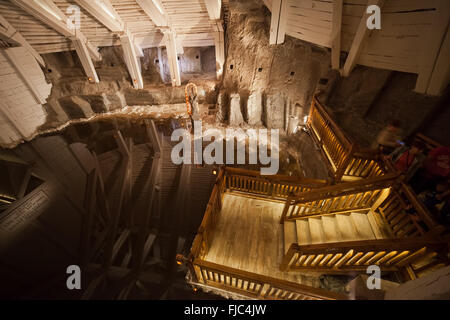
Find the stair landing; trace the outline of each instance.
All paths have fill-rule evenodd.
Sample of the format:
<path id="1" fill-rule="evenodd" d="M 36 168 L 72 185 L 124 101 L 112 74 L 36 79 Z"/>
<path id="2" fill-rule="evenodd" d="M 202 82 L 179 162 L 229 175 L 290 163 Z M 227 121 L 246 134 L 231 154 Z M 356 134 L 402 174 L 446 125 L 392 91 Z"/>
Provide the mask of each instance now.
<path id="1" fill-rule="evenodd" d="M 267 200 L 255 199 L 234 194 L 226 193 L 223 199 L 223 204 L 218 223 L 213 232 L 211 246 L 204 259 L 204 260 L 236 269 L 309 286 L 319 287 L 318 273 L 298 272 L 293 273 L 280 271 L 280 265 L 284 256 L 283 227 L 279 222 L 283 211 L 284 204 Z"/>

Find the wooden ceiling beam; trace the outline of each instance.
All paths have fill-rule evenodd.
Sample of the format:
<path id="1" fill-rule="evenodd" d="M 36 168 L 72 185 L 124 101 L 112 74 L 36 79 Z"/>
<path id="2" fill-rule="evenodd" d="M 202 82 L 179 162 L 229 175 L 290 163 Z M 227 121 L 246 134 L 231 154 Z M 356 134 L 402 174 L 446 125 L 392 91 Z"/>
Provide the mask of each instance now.
<path id="1" fill-rule="evenodd" d="M 176 40 L 175 34 L 171 31 L 165 31 L 164 42 L 167 50 L 167 54 L 168 58 L 171 77 L 172 86 L 181 86 L 181 77 L 180 68 L 178 60 L 178 56 Z"/>
<path id="2" fill-rule="evenodd" d="M 436 61 L 436 64 L 433 72 L 431 76 L 430 84 L 427 91 L 427 94 L 432 95 L 441 95 L 447 87 L 450 81 L 450 67 L 448 59 L 450 56 L 450 27 L 447 31 L 445 39 L 441 48 L 440 53 Z"/>
<path id="3" fill-rule="evenodd" d="M 125 28 L 125 25 L 118 14 L 115 10 L 111 3 L 107 0 L 103 0 L 100 2 L 89 0 L 75 0 L 78 4 L 86 10 L 92 15 L 106 27 L 113 32 L 123 32 Z"/>
<path id="4" fill-rule="evenodd" d="M 42 67 L 45 67 L 45 63 L 42 57 L 28 42 L 5 18 L 0 14 L 0 39 L 3 39 L 4 41 L 11 42 L 14 44 L 25 47 L 34 57 Z"/>
<path id="5" fill-rule="evenodd" d="M 217 20 L 221 18 L 222 1 L 220 0 L 204 0 L 205 2 L 206 7 L 211 20 Z"/>
<path id="6" fill-rule="evenodd" d="M 416 85 L 414 91 L 420 93 L 425 93 L 434 95 L 438 95 L 443 88 L 439 88 L 448 84 L 445 80 L 448 69 L 449 35 L 448 35 L 450 16 L 450 1 L 446 0 L 440 0 L 437 4 L 437 13 L 431 26 L 432 30 L 426 40 L 423 47 L 423 54 L 420 63 L 419 73 Z M 443 56 L 439 56 L 442 52 Z"/>
<path id="7" fill-rule="evenodd" d="M 343 4 L 344 0 L 334 0 L 333 4 L 332 27 L 332 69 L 336 70 L 340 70 L 340 65 L 341 43 L 341 34 L 342 22 Z"/>
<path id="8" fill-rule="evenodd" d="M 226 59 L 225 46 L 224 30 L 223 28 L 222 21 L 217 21 L 216 19 L 214 27 L 215 30 L 214 33 L 214 38 L 216 62 L 216 72 L 217 78 L 218 80 L 222 79 L 224 69 L 225 59 Z"/>
<path id="9" fill-rule="evenodd" d="M 167 15 L 162 4 L 159 0 L 135 0 L 138 4 L 147 15 L 153 22 L 156 26 L 161 27 L 166 27 L 169 25 Z"/>
<path id="10" fill-rule="evenodd" d="M 130 75 L 131 77 L 132 83 L 135 89 L 143 89 L 144 85 L 141 71 L 141 67 L 138 58 L 139 49 L 138 51 L 137 46 L 134 41 L 134 37 L 128 29 L 112 5 L 109 0 L 102 0 L 101 3 L 90 0 L 75 0 L 78 4 L 86 10 L 108 29 L 119 34 L 124 54 L 124 59 Z"/>
<path id="11" fill-rule="evenodd" d="M 130 74 L 132 81 L 132 83 L 135 89 L 143 89 L 144 85 L 143 79 L 141 71 L 141 66 L 138 59 L 138 56 L 133 36 L 128 33 L 120 36 L 121 43 L 124 54 L 124 59 Z"/>
<path id="12" fill-rule="evenodd" d="M 286 30 L 287 24 L 287 14 L 288 0 L 272 0 L 272 7 L 271 12 L 272 12 L 270 32 L 270 43 L 271 45 L 284 43 L 285 39 Z"/>
<path id="13" fill-rule="evenodd" d="M 362 50 L 364 44 L 370 34 L 371 34 L 372 30 L 368 29 L 367 25 L 367 21 L 369 17 L 369 13 L 368 15 L 365 10 L 359 24 L 356 34 L 354 38 L 346 61 L 341 74 L 345 77 L 349 76 L 356 64 Z M 385 0 L 368 0 L 368 6 L 372 5 L 376 5 L 382 8 L 384 4 Z"/>
<path id="14" fill-rule="evenodd" d="M 217 79 L 220 80 L 223 74 L 223 68 L 225 61 L 225 44 L 223 22 L 221 19 L 222 15 L 222 0 L 205 0 L 205 4 L 211 21 L 211 26 L 213 30 L 215 51 L 216 51 L 216 69 Z"/>
<path id="15" fill-rule="evenodd" d="M 98 83 L 99 82 L 97 74 L 91 59 L 92 57 L 96 60 L 101 60 L 101 56 L 98 51 L 98 48 L 90 43 L 80 30 L 70 29 L 67 23 L 67 18 L 61 10 L 54 4 L 52 0 L 41 0 L 37 1 L 21 0 L 13 0 L 11 1 L 20 7 L 28 13 L 72 41 L 83 66 L 83 68 L 90 81 Z"/>

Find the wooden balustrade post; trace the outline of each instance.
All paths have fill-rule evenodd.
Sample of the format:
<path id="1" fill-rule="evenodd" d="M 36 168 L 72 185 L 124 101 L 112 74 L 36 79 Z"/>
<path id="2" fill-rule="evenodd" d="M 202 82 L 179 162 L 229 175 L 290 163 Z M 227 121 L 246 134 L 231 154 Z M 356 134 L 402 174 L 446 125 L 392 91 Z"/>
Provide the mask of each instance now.
<path id="1" fill-rule="evenodd" d="M 290 204 L 292 200 L 292 198 L 293 197 L 289 196 L 286 201 L 285 204 L 280 220 L 280 224 L 284 224 L 285 219 L 286 221 L 286 216 L 288 211 L 290 207 Z"/>
<path id="2" fill-rule="evenodd" d="M 280 271 L 287 272 L 285 271 L 289 271 L 290 267 L 290 263 L 296 251 L 295 246 L 297 245 L 294 243 L 290 245 L 290 246 L 287 253 L 284 256 L 282 261 L 280 265 Z"/>
<path id="3" fill-rule="evenodd" d="M 258 295 L 259 300 L 260 299 L 264 299 L 264 298 L 266 295 L 271 286 L 270 284 L 264 283 L 262 286 L 262 287 Z"/>
<path id="4" fill-rule="evenodd" d="M 176 257 L 177 264 L 179 264 L 180 265 L 184 263 L 187 267 L 192 277 L 193 282 L 198 283 L 199 281 L 199 280 L 195 271 L 194 264 L 193 266 L 193 261 L 194 257 L 190 253 L 189 258 L 187 258 L 180 254 L 177 254 Z"/>
<path id="5" fill-rule="evenodd" d="M 355 146 L 356 145 L 352 144 L 348 153 L 345 157 L 341 164 L 337 170 L 335 174 L 335 181 L 337 182 L 341 181 L 341 180 L 345 173 L 354 155 L 355 150 Z"/>

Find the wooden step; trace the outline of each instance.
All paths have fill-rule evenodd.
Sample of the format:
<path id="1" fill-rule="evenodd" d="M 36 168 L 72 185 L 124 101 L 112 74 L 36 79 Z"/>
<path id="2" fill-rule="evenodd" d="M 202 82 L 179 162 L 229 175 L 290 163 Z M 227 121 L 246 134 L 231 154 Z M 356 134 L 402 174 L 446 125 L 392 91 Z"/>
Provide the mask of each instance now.
<path id="1" fill-rule="evenodd" d="M 324 232 L 325 240 L 325 241 L 329 243 L 340 242 L 342 239 L 342 237 L 338 228 L 337 228 L 335 215 L 331 216 L 322 216 L 322 223 Z"/>
<path id="2" fill-rule="evenodd" d="M 310 232 L 309 223 L 307 219 L 300 219 L 295 221 L 296 225 L 298 242 L 299 245 L 307 245 L 311 244 L 311 236 Z"/>
<path id="3" fill-rule="evenodd" d="M 291 244 L 297 242 L 297 236 L 296 225 L 295 221 L 284 221 L 284 250 L 285 254 L 286 254 Z"/>
<path id="4" fill-rule="evenodd" d="M 337 225 L 342 236 L 342 241 L 356 241 L 359 237 L 350 216 L 349 216 L 345 214 L 336 214 L 335 216 L 337 224 Z"/>
<path id="5" fill-rule="evenodd" d="M 376 239 L 376 238 L 373 231 L 372 230 L 371 225 L 366 214 L 367 213 L 358 213 L 354 212 L 350 214 L 350 215 L 355 225 L 360 240 L 372 240 Z"/>
<path id="6" fill-rule="evenodd" d="M 311 243 L 314 244 L 325 243 L 325 237 L 321 218 L 310 218 L 308 219 L 311 237 Z"/>
<path id="7" fill-rule="evenodd" d="M 370 223 L 373 231 L 377 239 L 389 239 L 394 238 L 394 236 L 387 223 L 381 215 L 380 213 L 376 213 L 371 210 L 367 215 L 369 223 Z"/>

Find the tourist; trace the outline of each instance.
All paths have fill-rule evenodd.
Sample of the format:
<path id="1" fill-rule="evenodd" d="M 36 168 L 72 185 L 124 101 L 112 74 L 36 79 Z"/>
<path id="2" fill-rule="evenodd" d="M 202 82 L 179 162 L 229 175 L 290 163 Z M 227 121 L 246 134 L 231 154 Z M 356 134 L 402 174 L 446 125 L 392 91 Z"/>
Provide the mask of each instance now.
<path id="1" fill-rule="evenodd" d="M 401 137 L 400 121 L 394 120 L 386 127 L 379 133 L 372 147 L 379 149 L 384 155 L 388 155 L 392 153 L 398 147 L 402 146 Z"/>
<path id="2" fill-rule="evenodd" d="M 425 144 L 420 141 L 415 141 L 411 147 L 405 146 L 400 147 L 395 150 L 390 156 L 390 157 L 394 163 L 394 165 L 398 171 L 405 175 L 406 181 L 409 181 L 422 166 L 426 158 L 425 154 L 423 153 L 426 148 Z"/>

